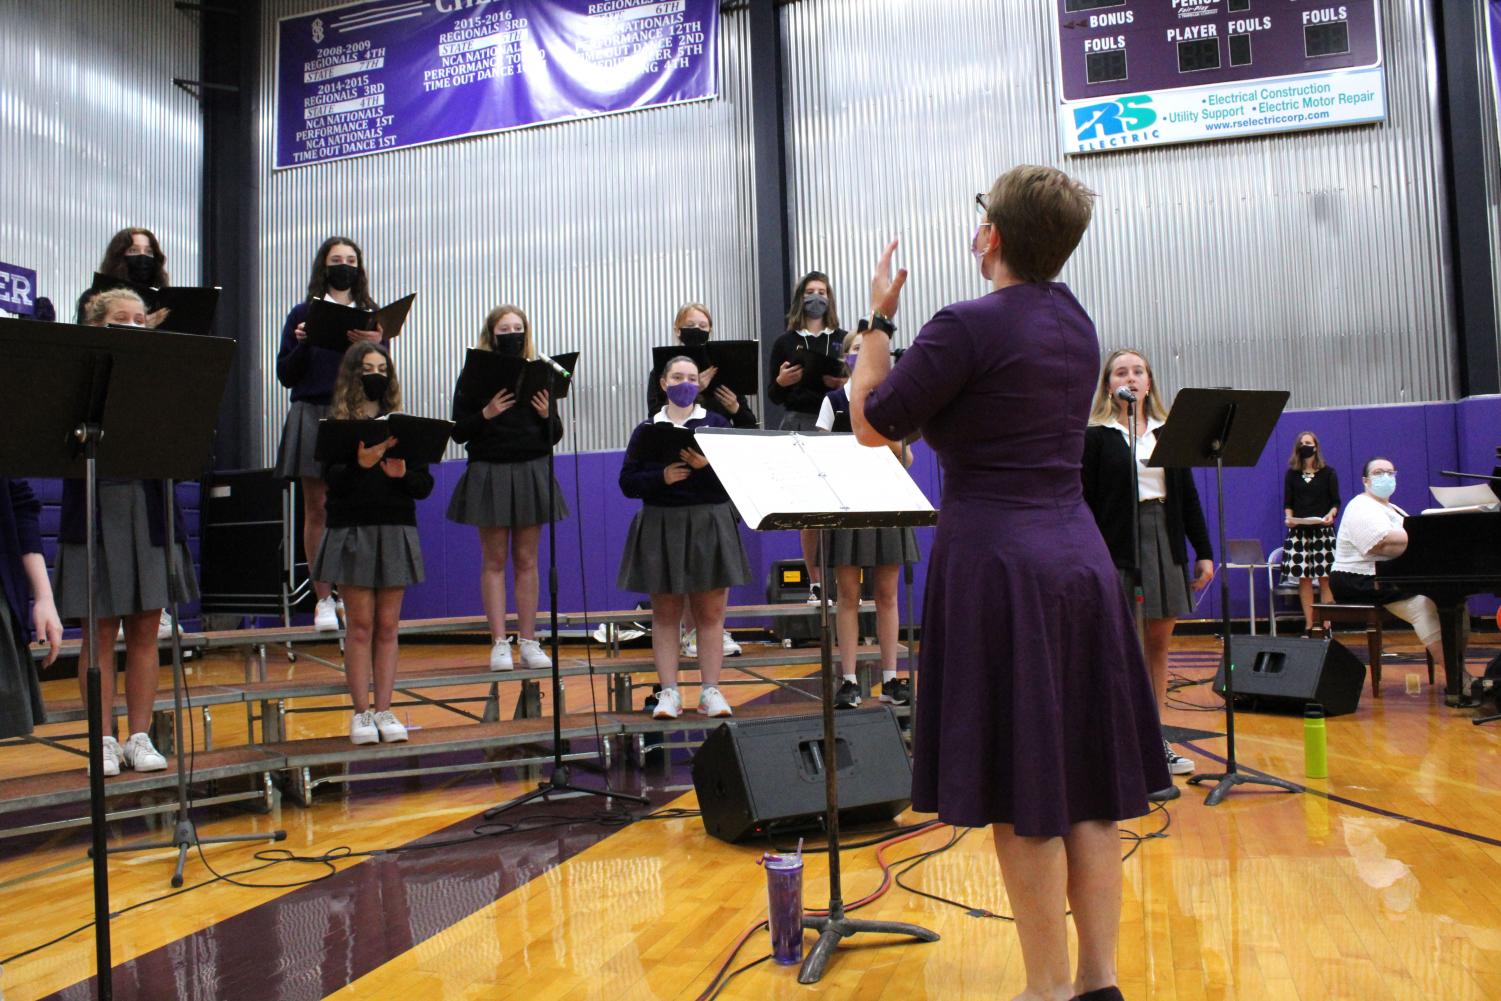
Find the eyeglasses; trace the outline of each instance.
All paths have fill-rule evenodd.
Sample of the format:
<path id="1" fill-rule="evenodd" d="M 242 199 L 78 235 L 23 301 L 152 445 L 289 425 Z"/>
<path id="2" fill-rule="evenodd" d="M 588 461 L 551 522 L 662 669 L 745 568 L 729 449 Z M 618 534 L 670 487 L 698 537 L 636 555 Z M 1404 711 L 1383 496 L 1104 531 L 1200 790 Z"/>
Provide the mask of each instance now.
<path id="1" fill-rule="evenodd" d="M 1379 467 L 1370 469 L 1368 476 L 1372 477 L 1380 475 L 1395 475 L 1397 471 L 1395 468 L 1381 468 Z"/>
<path id="2" fill-rule="evenodd" d="M 975 195 L 975 203 L 978 213 L 983 217 L 988 217 L 988 206 L 986 203 L 986 195 L 982 193 Z"/>

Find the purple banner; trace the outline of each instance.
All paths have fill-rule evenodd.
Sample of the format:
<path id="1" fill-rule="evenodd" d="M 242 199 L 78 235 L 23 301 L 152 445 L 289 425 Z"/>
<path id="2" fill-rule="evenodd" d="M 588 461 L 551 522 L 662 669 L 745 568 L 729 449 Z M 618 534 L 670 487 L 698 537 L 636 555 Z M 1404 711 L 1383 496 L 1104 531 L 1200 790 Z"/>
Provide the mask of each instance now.
<path id="1" fill-rule="evenodd" d="M 0 262 L 0 309 L 16 314 L 29 316 L 35 314 L 36 272 L 31 269 Z"/>
<path id="2" fill-rule="evenodd" d="M 717 0 L 374 0 L 281 19 L 278 41 L 276 117 L 276 167 L 292 167 L 534 125 L 711 98 L 717 92 Z"/>

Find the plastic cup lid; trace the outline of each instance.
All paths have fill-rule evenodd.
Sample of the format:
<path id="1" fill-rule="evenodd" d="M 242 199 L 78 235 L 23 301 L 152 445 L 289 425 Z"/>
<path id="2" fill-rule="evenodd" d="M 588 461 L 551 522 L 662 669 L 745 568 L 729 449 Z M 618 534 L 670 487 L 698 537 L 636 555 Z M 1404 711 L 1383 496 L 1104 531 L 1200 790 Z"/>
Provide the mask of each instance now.
<path id="1" fill-rule="evenodd" d="M 762 859 L 764 866 L 770 869 L 792 869 L 801 868 L 802 860 L 797 854 L 789 853 L 766 853 Z"/>

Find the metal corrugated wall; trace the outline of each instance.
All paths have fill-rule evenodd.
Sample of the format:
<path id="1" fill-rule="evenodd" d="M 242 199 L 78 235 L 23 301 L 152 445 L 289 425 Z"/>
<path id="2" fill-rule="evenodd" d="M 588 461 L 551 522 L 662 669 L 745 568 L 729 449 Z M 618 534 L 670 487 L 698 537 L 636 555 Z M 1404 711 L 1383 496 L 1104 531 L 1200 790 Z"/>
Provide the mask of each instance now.
<path id="1" fill-rule="evenodd" d="M 1289 388 L 1296 407 L 1449 399 L 1457 388 L 1433 38 L 1429 0 L 1382 2 L 1390 119 L 1382 125 L 1068 158 L 1064 163 L 1056 130 L 1055 4 L 1041 0 L 946 0 L 870 3 L 865 0 L 802 0 L 782 8 L 793 268 L 828 270 L 851 318 L 859 312 L 871 266 L 886 238 L 901 236 L 901 262 L 912 271 L 904 312 L 909 329 L 944 303 L 985 292 L 966 249 L 976 221 L 972 197 L 1005 168 L 1021 162 L 1060 164 L 1100 194 L 1094 224 L 1064 275 L 1095 319 L 1105 348 L 1133 344 L 1147 351 L 1166 386 L 1211 385 Z"/>
<path id="2" fill-rule="evenodd" d="M 439 144 L 283 171 L 273 171 L 275 61 L 277 18 L 328 6 L 320 0 L 267 0 L 261 26 L 263 51 L 257 127 L 260 187 L 256 328 L 262 337 L 259 456 L 272 463 L 289 395 L 275 380 L 275 358 L 284 314 L 303 294 L 314 250 L 324 237 L 337 233 L 357 239 L 365 252 L 374 294 L 382 303 L 414 290 L 419 298 L 395 353 L 410 413 L 447 417 L 454 380 L 490 306 L 511 301 L 529 311 L 541 351 L 583 351 L 572 406 L 578 425 L 577 448 L 622 448 L 632 427 L 643 417 L 651 346 L 670 343 L 673 314 L 683 301 L 701 300 L 713 308 L 717 337 L 753 337 L 755 263 L 750 150 L 747 12 L 722 16 L 718 99 Z"/>
<path id="3" fill-rule="evenodd" d="M 199 45 L 197 18 L 174 9 L 171 0 L 145 0 L 135 3 L 110 5 L 107 18 L 76 3 L 7 3 L 0 38 L 0 128 L 5 136 L 0 174 L 0 254 L 7 262 L 37 269 L 39 294 L 53 299 L 60 319 L 72 320 L 75 298 L 87 286 L 111 235 L 124 226 L 150 227 L 161 241 L 173 282 L 191 285 L 199 279 L 202 128 L 197 101 L 171 83 L 174 77 L 197 78 Z"/>

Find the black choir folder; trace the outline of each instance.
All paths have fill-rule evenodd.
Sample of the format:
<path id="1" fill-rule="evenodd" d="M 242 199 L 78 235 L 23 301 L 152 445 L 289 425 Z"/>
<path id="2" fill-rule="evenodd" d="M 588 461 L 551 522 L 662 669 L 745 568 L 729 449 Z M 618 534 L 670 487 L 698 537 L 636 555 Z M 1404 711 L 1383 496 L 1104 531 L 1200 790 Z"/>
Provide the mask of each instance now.
<path id="1" fill-rule="evenodd" d="M 688 346 L 680 344 L 653 348 L 652 380 L 659 379 L 665 366 L 673 357 L 682 356 L 692 358 L 701 371 L 712 366 L 718 369 L 708 389 L 709 393 L 722 384 L 738 395 L 748 397 L 757 395 L 759 390 L 760 350 L 759 342 L 751 340 L 710 341 L 704 346 Z"/>
<path id="2" fill-rule="evenodd" d="M 687 449 L 702 453 L 702 449 L 696 444 L 693 430 L 685 427 L 679 427 L 665 420 L 650 423 L 637 437 L 632 454 L 633 458 L 669 464 L 681 461 L 680 451 Z"/>
<path id="3" fill-rule="evenodd" d="M 431 464 L 440 462 L 450 440 L 453 423 L 448 421 L 414 416 L 401 413 L 392 413 L 376 419 L 337 419 L 327 418 L 320 420 L 314 458 L 321 462 L 356 461 L 359 443 L 369 447 L 394 437 L 398 442 L 386 453 L 387 457 L 405 459 L 416 463 Z"/>
<path id="4" fill-rule="evenodd" d="M 516 398 L 517 405 L 530 405 L 531 398 L 539 391 L 548 390 L 556 401 L 566 398 L 571 384 L 571 377 L 564 378 L 545 362 L 469 348 L 459 382 L 459 390 L 473 400 L 486 402 L 503 389 L 510 390 Z M 555 361 L 566 370 L 573 373 L 580 352 L 568 352 L 555 356 Z"/>
<path id="5" fill-rule="evenodd" d="M 158 288 L 95 272 L 90 292 L 95 293 L 115 288 L 127 288 L 139 295 L 150 313 L 163 308 L 169 311 L 157 328 L 161 331 L 204 335 L 211 332 L 221 287 L 169 286 Z"/>
<path id="6" fill-rule="evenodd" d="M 319 298 L 310 300 L 308 310 L 304 323 L 309 342 L 317 347 L 343 353 L 351 346 L 347 334 L 352 330 L 373 330 L 379 328 L 388 342 L 400 334 L 417 294 L 411 293 L 377 310 L 367 310 Z"/>
<path id="7" fill-rule="evenodd" d="M 821 392 L 829 392 L 829 388 L 823 381 L 824 376 L 844 377 L 847 373 L 841 358 L 812 349 L 805 345 L 800 345 L 795 349 L 793 363 L 802 366 L 804 370 L 800 383 L 806 387 L 816 389 Z"/>

